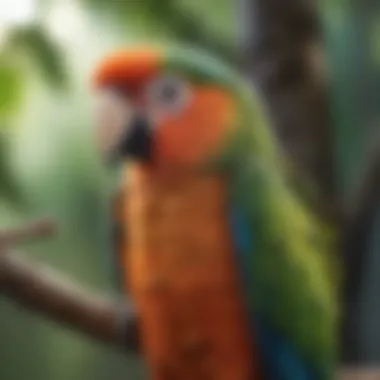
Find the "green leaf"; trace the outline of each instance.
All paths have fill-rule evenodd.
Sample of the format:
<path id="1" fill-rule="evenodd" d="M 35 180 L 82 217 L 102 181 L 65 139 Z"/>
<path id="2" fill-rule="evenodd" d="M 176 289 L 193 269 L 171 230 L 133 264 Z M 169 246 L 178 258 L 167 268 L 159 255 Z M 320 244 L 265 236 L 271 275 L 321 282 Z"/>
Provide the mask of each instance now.
<path id="1" fill-rule="evenodd" d="M 0 133 L 0 198 L 10 202 L 20 210 L 18 211 L 25 211 L 28 206 L 28 202 L 16 178 L 15 174 L 12 169 L 10 161 L 9 148 L 9 136 L 4 133 Z"/>
<path id="2" fill-rule="evenodd" d="M 37 68 L 50 85 L 57 89 L 65 89 L 69 82 L 68 75 L 68 71 L 64 61 L 64 55 L 59 46 L 52 41 L 48 33 L 39 24 L 34 24 L 23 28 L 14 30 L 8 43 L 23 54 L 24 54 L 34 62 Z"/>
<path id="3" fill-rule="evenodd" d="M 15 115 L 19 108 L 21 98 L 24 86 L 23 85 L 23 78 L 19 69 L 4 59 L 0 61 L 0 126 L 8 121 L 10 117 Z"/>
<path id="4" fill-rule="evenodd" d="M 112 14 L 114 18 L 115 22 L 128 24 L 127 20 L 137 14 L 142 14 L 149 20 L 166 29 L 172 37 L 182 42 L 202 48 L 223 58 L 233 63 L 237 63 L 239 56 L 237 48 L 230 40 L 226 39 L 224 34 L 209 26 L 205 17 L 200 17 L 201 9 L 200 12 L 196 12 L 186 4 L 177 0 L 148 0 L 134 1 L 132 0 L 103 2 L 99 0 L 81 0 L 85 5 L 99 14 L 106 11 L 108 15 Z"/>

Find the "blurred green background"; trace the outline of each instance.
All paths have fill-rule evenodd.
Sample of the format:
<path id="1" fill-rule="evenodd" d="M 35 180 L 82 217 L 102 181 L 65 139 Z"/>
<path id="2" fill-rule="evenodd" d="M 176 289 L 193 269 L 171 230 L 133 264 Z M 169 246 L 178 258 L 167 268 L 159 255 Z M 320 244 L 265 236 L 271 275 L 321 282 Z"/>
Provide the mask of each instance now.
<path id="1" fill-rule="evenodd" d="M 380 123 L 380 109 L 379 105 L 380 93 L 380 2 L 376 0 L 365 2 L 359 0 L 351 1 L 341 1 L 326 1 L 323 11 L 324 26 L 331 70 L 332 91 L 331 96 L 335 134 L 335 150 L 343 193 L 347 194 L 360 176 L 367 147 L 379 148 L 378 139 Z M 355 361 L 370 366 L 377 366 L 379 362 L 380 344 L 380 306 L 378 299 L 380 284 L 380 260 L 379 249 L 380 245 L 379 202 L 378 197 L 374 199 L 372 214 L 369 218 L 368 244 L 366 236 L 357 253 L 361 259 L 352 259 L 355 266 L 360 263 L 362 272 L 358 269 L 358 276 L 362 275 L 358 285 L 358 300 L 354 296 L 349 305 L 353 325 L 351 333 L 351 348 Z"/>
<path id="2" fill-rule="evenodd" d="M 380 110 L 379 106 L 380 92 L 380 2 L 376 0 L 366 2 L 358 0 L 326 0 L 321 3 L 321 19 L 325 34 L 325 44 L 328 54 L 328 64 L 330 68 L 331 100 L 333 123 L 335 131 L 335 155 L 337 159 L 338 173 L 341 179 L 341 192 L 347 193 L 361 168 L 363 155 L 380 125 Z"/>
<path id="3" fill-rule="evenodd" d="M 0 227 L 12 226 L 25 219 L 48 214 L 61 222 L 61 233 L 58 239 L 28 247 L 28 253 L 34 258 L 53 265 L 92 288 L 111 294 L 117 294 L 107 250 L 103 222 L 106 218 L 106 202 L 112 186 L 113 175 L 103 168 L 92 143 L 91 102 L 89 87 L 89 75 L 98 59 L 115 48 L 139 41 L 184 41 L 199 45 L 231 61 L 237 57 L 241 11 L 236 0 L 0 0 L 0 155 Z M 379 116 L 379 81 L 380 45 L 376 31 L 380 13 L 359 2 L 325 0 L 320 8 L 329 55 L 330 75 L 333 86 L 331 101 L 334 113 L 335 153 L 344 192 L 360 162 L 369 131 L 375 127 Z M 67 380 L 144 379 L 144 368 L 139 358 L 121 354 L 15 308 L 4 299 L 0 297 L 0 380 Z"/>

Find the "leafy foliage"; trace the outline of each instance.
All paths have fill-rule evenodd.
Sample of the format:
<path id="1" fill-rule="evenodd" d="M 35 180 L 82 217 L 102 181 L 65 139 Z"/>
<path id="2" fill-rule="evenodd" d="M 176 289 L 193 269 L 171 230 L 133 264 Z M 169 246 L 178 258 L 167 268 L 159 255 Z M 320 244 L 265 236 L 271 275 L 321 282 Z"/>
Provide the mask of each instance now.
<path id="1" fill-rule="evenodd" d="M 178 39 L 185 43 L 201 47 L 212 53 L 216 54 L 233 63 L 236 63 L 239 56 L 238 51 L 230 38 L 225 37 L 233 35 L 232 29 L 225 27 L 232 24 L 223 19 L 216 24 L 216 28 L 209 27 L 207 20 L 210 14 L 218 13 L 218 9 L 222 8 L 226 9 L 227 1 L 212 2 L 213 9 L 207 8 L 203 10 L 204 2 L 196 2 L 198 6 L 194 7 L 194 3 L 172 0 L 148 0 L 136 1 L 130 0 L 120 1 L 104 2 L 100 0 L 82 0 L 86 6 L 96 12 L 104 11 L 113 16 L 115 22 L 122 23 L 138 14 L 144 16 L 148 24 L 153 23 L 162 27 L 169 35 L 172 38 Z M 198 8 L 198 12 L 194 11 Z"/>
<path id="2" fill-rule="evenodd" d="M 3 125 L 9 117 L 10 118 L 18 110 L 17 106 L 20 102 L 22 92 L 23 88 L 23 81 L 22 74 L 18 68 L 14 66 L 11 62 L 4 59 L 0 60 L 0 120 Z"/>
<path id="3" fill-rule="evenodd" d="M 26 207 L 28 207 L 28 202 L 26 198 L 25 193 L 21 190 L 13 170 L 12 169 L 9 158 L 9 150 L 10 146 L 8 136 L 4 133 L 0 133 L 0 197 L 1 197 L 12 203 L 13 207 L 14 207 L 19 211 L 25 210 Z"/>
<path id="4" fill-rule="evenodd" d="M 59 90 L 65 89 L 68 82 L 68 73 L 64 64 L 63 54 L 55 43 L 50 39 L 48 34 L 38 23 L 23 27 L 10 30 L 8 38 L 0 53 L 0 130 L 4 133 L 0 135 L 0 196 L 10 201 L 15 205 L 22 206 L 26 206 L 25 197 L 21 195 L 21 191 L 18 187 L 10 166 L 8 151 L 9 139 L 9 135 L 3 132 L 5 128 L 14 125 L 14 118 L 22 107 L 22 99 L 27 87 L 27 76 L 30 62 L 32 64 L 33 72 L 36 68 L 40 73 L 42 78 L 53 88 Z"/>
<path id="5" fill-rule="evenodd" d="M 64 63 L 64 56 L 60 49 L 51 39 L 48 33 L 38 24 L 34 24 L 23 28 L 13 30 L 9 39 L 9 43 L 16 51 L 21 53 L 34 62 L 36 68 L 48 83 L 50 85 L 57 89 L 64 89 L 69 80 L 67 70 Z"/>
<path id="6" fill-rule="evenodd" d="M 24 86 L 24 81 L 21 73 L 18 67 L 14 65 L 12 61 L 0 56 L 0 197 L 10 201 L 15 207 L 22 207 L 26 205 L 24 196 L 20 190 L 10 164 L 9 153 L 9 136 L 6 131 L 19 110 Z"/>

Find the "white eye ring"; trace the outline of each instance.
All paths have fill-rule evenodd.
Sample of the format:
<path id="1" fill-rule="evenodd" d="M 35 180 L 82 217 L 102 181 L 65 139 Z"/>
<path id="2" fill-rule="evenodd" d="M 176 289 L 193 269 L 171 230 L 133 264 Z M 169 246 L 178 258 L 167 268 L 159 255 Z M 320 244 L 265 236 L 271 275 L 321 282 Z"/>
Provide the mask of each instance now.
<path id="1" fill-rule="evenodd" d="M 147 97 L 149 105 L 155 108 L 157 107 L 166 112 L 175 113 L 180 111 L 187 105 L 191 95 L 191 91 L 187 83 L 178 77 L 170 76 L 166 76 L 156 80 L 147 87 Z"/>

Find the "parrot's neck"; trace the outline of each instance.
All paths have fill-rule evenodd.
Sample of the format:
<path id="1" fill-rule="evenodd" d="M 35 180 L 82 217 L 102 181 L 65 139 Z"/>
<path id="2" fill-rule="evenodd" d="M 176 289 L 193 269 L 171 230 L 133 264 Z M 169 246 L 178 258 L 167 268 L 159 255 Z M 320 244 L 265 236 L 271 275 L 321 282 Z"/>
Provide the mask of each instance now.
<path id="1" fill-rule="evenodd" d="M 223 177 L 218 173 L 203 173 L 193 170 L 182 170 L 174 168 L 167 170 L 157 170 L 146 165 L 139 164 L 135 164 L 127 168 L 127 177 L 124 186 L 130 195 L 134 194 L 138 195 L 146 200 L 152 200 L 151 206 L 162 201 L 175 199 L 186 207 L 193 207 L 197 208 L 202 207 L 204 202 L 207 204 L 214 203 L 218 198 L 221 208 L 227 200 L 225 182 Z"/>

